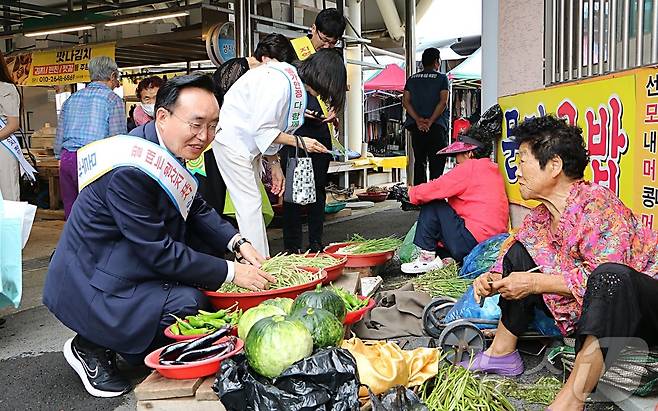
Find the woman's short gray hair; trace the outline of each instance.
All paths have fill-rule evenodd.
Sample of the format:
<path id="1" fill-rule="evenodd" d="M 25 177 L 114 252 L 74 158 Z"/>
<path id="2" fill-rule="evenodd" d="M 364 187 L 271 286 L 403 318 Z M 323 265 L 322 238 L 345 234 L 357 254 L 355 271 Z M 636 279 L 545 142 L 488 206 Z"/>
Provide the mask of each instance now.
<path id="1" fill-rule="evenodd" d="M 118 77 L 118 67 L 116 63 L 112 58 L 105 56 L 98 56 L 100 57 L 95 57 L 90 60 L 88 65 L 91 81 L 105 81 L 110 80 L 113 73 L 117 73 L 117 79 Z"/>

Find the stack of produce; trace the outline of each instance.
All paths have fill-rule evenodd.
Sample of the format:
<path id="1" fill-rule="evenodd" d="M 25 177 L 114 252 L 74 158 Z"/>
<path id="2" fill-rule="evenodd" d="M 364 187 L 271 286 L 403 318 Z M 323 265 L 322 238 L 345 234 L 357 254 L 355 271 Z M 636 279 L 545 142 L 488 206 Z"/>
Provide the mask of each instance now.
<path id="1" fill-rule="evenodd" d="M 173 335 L 198 335 L 211 333 L 227 325 L 232 326 L 236 326 L 242 313 L 235 305 L 227 309 L 220 310 L 216 312 L 210 312 L 199 310 L 197 315 L 193 316 L 186 316 L 184 320 L 172 315 L 176 319 L 176 323 L 169 328 Z"/>
<path id="2" fill-rule="evenodd" d="M 318 287 L 314 290 L 302 293 L 294 300 L 283 298 L 268 300 L 246 311 L 238 323 L 238 334 L 245 342 L 245 354 L 252 369 L 262 376 L 273 378 L 278 376 L 294 363 L 311 355 L 314 349 L 320 349 L 332 346 L 339 347 L 343 336 L 343 321 L 347 311 L 345 304 L 342 298 L 329 288 Z"/>
<path id="3" fill-rule="evenodd" d="M 159 363 L 163 365 L 185 365 L 196 362 L 220 357 L 234 350 L 235 348 L 237 339 L 231 336 L 225 341 L 219 344 L 214 344 L 223 337 L 227 336 L 230 330 L 230 326 L 225 326 L 208 335 L 188 342 L 181 342 L 170 345 L 161 351 L 159 358 Z"/>
<path id="4" fill-rule="evenodd" d="M 505 396 L 522 400 L 527 403 L 549 405 L 552 403 L 563 386 L 563 383 L 555 377 L 542 377 L 533 384 L 521 384 L 514 380 L 510 379 L 498 380 L 500 379 L 493 380 L 498 390 L 502 392 Z"/>
<path id="5" fill-rule="evenodd" d="M 474 373 L 462 367 L 448 364 L 440 367 L 438 373 L 435 378 L 427 381 L 420 387 L 420 398 L 430 411 L 447 411 L 476 410 L 481 409 L 495 411 L 514 411 L 514 407 L 496 387 L 496 383 L 492 380 L 483 380 L 476 377 Z"/>
<path id="6" fill-rule="evenodd" d="M 454 262 L 440 269 L 427 272 L 415 278 L 413 282 L 415 290 L 426 292 L 433 297 L 444 296 L 458 299 L 464 294 L 474 280 L 458 278 L 459 266 Z"/>
<path id="7" fill-rule="evenodd" d="M 402 240 L 392 236 L 376 239 L 366 239 L 358 234 L 354 234 L 348 241 L 350 244 L 337 250 L 335 253 L 345 255 L 359 255 L 381 253 L 393 251 L 397 249 L 402 244 Z"/>
<path id="8" fill-rule="evenodd" d="M 278 254 L 270 259 L 271 263 L 270 264 L 285 266 L 306 267 L 310 267 L 322 269 L 323 268 L 334 266 L 344 261 L 344 259 L 337 259 L 327 254 L 306 252 L 305 254 Z"/>
<path id="9" fill-rule="evenodd" d="M 386 192 L 388 192 L 388 189 L 383 187 L 375 186 L 369 186 L 366 190 L 367 193 L 372 194 L 378 194 Z"/>
<path id="10" fill-rule="evenodd" d="M 319 262 L 309 261 L 302 265 L 295 265 L 290 263 L 290 256 L 284 255 L 278 255 L 267 260 L 262 264 L 261 269 L 271 274 L 277 279 L 276 283 L 269 284 L 269 289 L 281 289 L 309 283 L 319 278 L 319 272 L 315 273 L 309 271 L 302 268 L 302 266 L 309 267 L 313 267 L 313 264 L 318 264 L 336 261 L 341 262 L 335 258 L 330 261 L 323 256 L 318 256 Z M 232 283 L 225 283 L 216 291 L 222 293 L 233 293 L 252 292 L 251 290 L 240 287 Z M 302 256 L 293 256 L 295 261 L 299 260 Z M 307 260 L 314 260 L 310 258 Z"/>
<path id="11" fill-rule="evenodd" d="M 358 298 L 355 294 L 347 292 L 343 289 L 332 285 L 331 290 L 339 296 L 343 301 L 345 305 L 348 312 L 352 312 L 357 311 L 367 306 L 370 301 L 370 297 L 362 299 Z"/>

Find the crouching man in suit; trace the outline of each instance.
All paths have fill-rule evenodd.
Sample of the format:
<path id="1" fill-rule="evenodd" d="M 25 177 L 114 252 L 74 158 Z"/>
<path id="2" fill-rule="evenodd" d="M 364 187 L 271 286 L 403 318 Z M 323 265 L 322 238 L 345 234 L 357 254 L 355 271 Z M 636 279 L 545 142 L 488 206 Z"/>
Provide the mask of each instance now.
<path id="1" fill-rule="evenodd" d="M 261 290 L 276 279 L 258 268 L 264 259 L 230 224 L 222 219 L 196 192 L 196 179 L 185 169 L 184 161 L 198 158 L 214 138 L 219 112 L 212 79 L 202 73 L 172 78 L 157 92 L 155 120 L 133 130 L 131 135 L 106 138 L 81 148 L 78 154 L 79 195 L 64 229 L 47 274 L 43 302 L 58 319 L 78 334 L 64 344 L 64 357 L 81 379 L 86 390 L 92 395 L 100 397 L 120 396 L 131 389 L 130 383 L 116 369 L 116 353 L 120 354 L 128 363 L 138 364 L 151 351 L 169 342 L 163 334 L 164 329 L 173 322 L 172 314 L 182 317 L 208 308 L 208 302 L 200 289 L 216 290 L 225 281 L 253 290 Z M 225 251 L 236 251 L 250 264 L 242 264 L 221 259 Z M 204 247 L 192 247 L 192 240 L 204 243 Z"/>

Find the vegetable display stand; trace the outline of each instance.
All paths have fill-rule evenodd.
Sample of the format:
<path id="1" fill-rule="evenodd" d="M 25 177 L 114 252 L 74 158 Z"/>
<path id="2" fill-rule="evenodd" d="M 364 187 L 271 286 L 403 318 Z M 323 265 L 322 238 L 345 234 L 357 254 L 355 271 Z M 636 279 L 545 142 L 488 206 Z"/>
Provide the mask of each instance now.
<path id="1" fill-rule="evenodd" d="M 347 243 L 343 243 L 333 244 L 326 247 L 324 252 L 336 258 L 348 258 L 345 267 L 350 268 L 358 268 L 378 266 L 386 263 L 394 257 L 395 250 L 364 254 L 342 254 L 337 251 L 354 243 L 345 242 Z"/>
<path id="2" fill-rule="evenodd" d="M 165 379 L 157 371 L 153 371 L 145 380 L 138 384 L 134 391 L 137 402 L 136 410 L 143 411 L 227 411 L 211 388 L 215 380 L 215 376 L 182 380 Z"/>
<path id="3" fill-rule="evenodd" d="M 250 292 L 246 291 L 241 293 L 222 293 L 210 291 L 203 291 L 208 298 L 212 306 L 217 309 L 223 309 L 228 308 L 237 303 L 239 308 L 245 311 L 250 308 L 258 305 L 262 302 L 269 299 L 280 297 L 284 297 L 293 299 L 303 292 L 310 290 L 315 289 L 317 285 L 325 281 L 327 275 L 325 270 L 321 270 L 319 277 L 308 283 L 290 287 L 264 291 L 258 292 Z M 317 268 L 308 268 L 308 271 L 317 272 Z"/>

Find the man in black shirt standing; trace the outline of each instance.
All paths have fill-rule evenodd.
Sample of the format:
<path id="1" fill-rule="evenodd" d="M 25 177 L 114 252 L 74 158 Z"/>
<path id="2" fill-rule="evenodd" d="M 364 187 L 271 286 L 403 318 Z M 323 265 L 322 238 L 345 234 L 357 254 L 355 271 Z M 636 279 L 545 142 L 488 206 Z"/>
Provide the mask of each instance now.
<path id="1" fill-rule="evenodd" d="M 404 126 L 411 131 L 414 157 L 414 186 L 427 182 L 426 168 L 429 161 L 430 180 L 441 176 L 445 166 L 446 157 L 435 154 L 441 149 L 447 146 L 449 114 L 447 108 L 449 93 L 449 85 L 447 75 L 438 72 L 440 65 L 440 51 L 435 48 L 428 48 L 423 52 L 422 59 L 424 70 L 409 77 L 406 83 L 403 98 L 403 105 L 408 114 Z"/>

